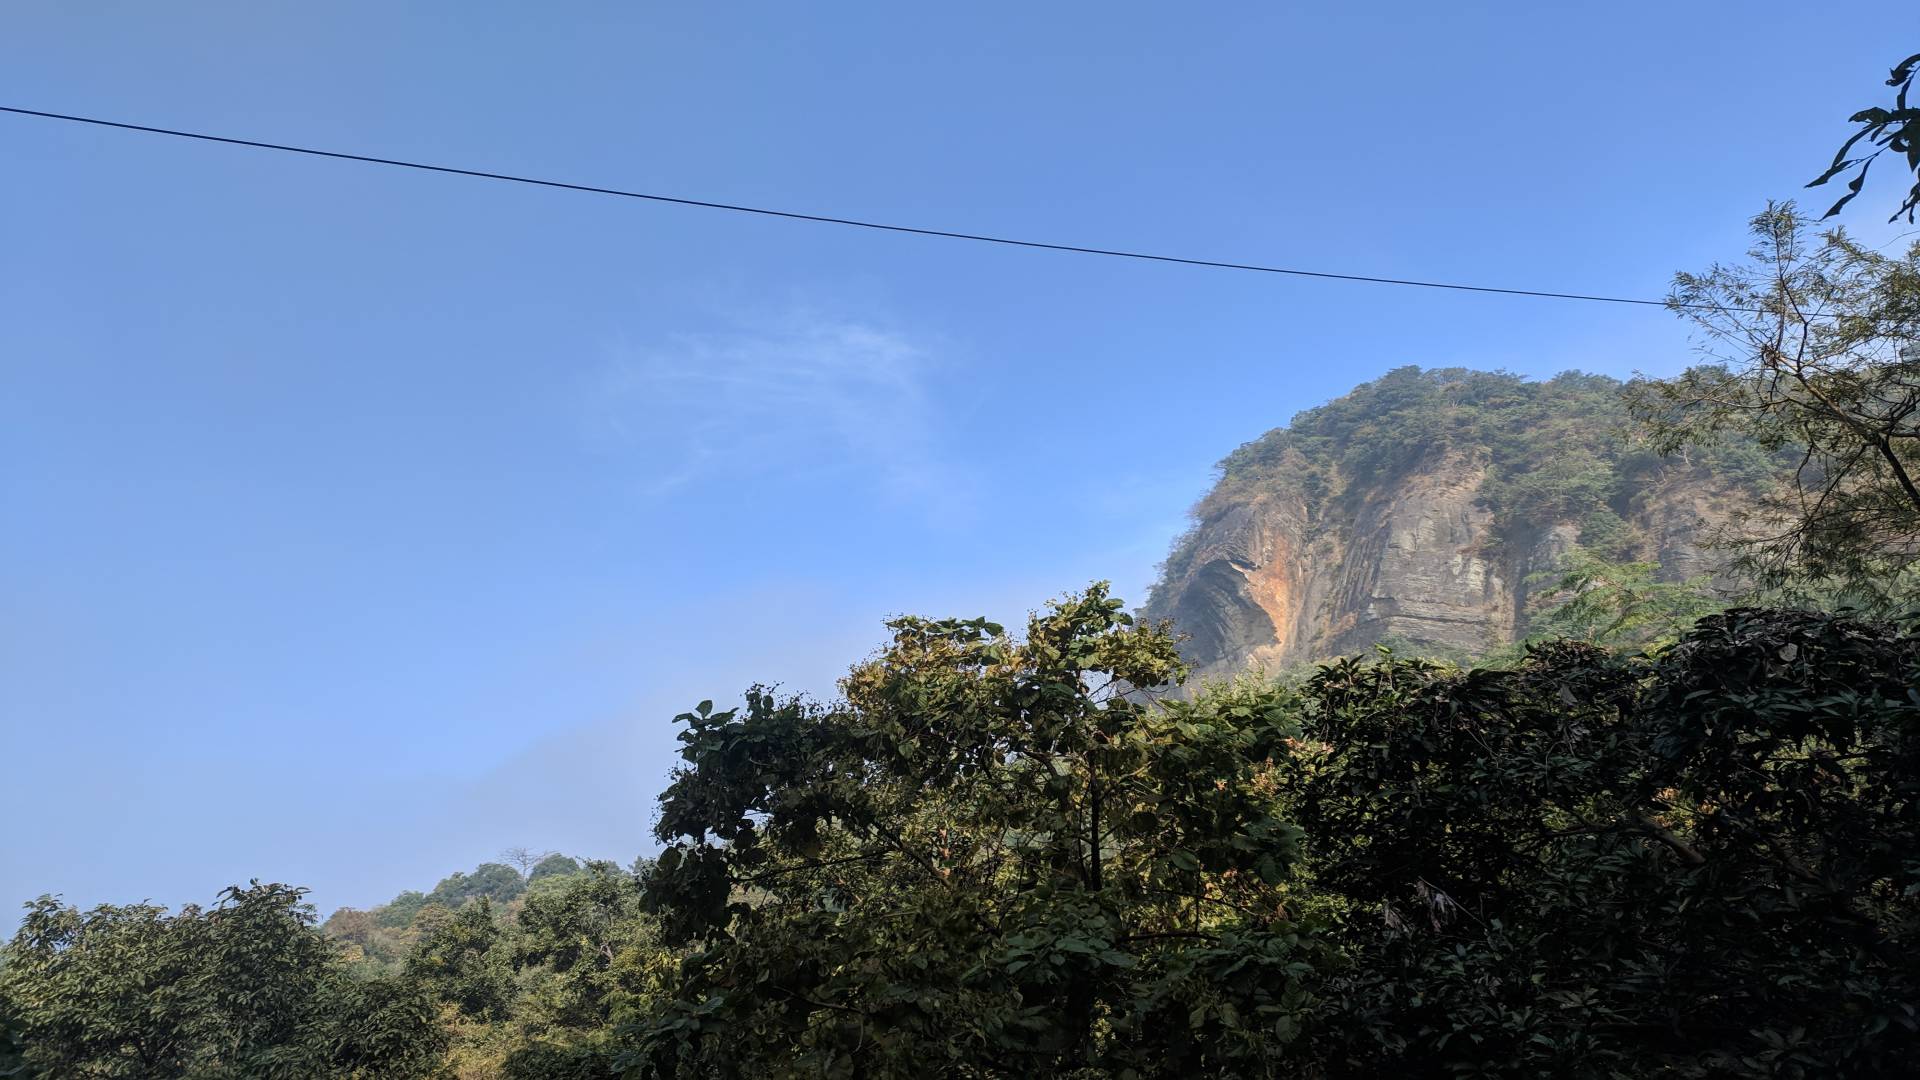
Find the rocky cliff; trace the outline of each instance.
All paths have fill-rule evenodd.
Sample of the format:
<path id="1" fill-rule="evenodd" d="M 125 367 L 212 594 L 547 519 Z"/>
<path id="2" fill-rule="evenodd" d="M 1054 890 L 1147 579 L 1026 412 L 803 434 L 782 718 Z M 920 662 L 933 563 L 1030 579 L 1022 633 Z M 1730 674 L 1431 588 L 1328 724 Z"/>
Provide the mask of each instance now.
<path id="1" fill-rule="evenodd" d="M 1173 548 L 1143 614 L 1170 618 L 1189 638 L 1184 649 L 1200 676 L 1226 674 L 1252 666 L 1273 670 L 1361 651 L 1383 642 L 1459 658 L 1483 653 L 1526 634 L 1531 595 L 1576 543 L 1609 559 L 1656 561 L 1665 580 L 1711 575 L 1722 561 L 1706 540 L 1743 493 L 1777 471 L 1777 462 L 1753 446 L 1730 446 L 1690 462 L 1661 459 L 1631 447 L 1618 381 L 1573 372 L 1542 383 L 1494 373 L 1404 367 L 1247 444 L 1221 463 L 1219 482 L 1194 510 L 1194 526 Z"/>

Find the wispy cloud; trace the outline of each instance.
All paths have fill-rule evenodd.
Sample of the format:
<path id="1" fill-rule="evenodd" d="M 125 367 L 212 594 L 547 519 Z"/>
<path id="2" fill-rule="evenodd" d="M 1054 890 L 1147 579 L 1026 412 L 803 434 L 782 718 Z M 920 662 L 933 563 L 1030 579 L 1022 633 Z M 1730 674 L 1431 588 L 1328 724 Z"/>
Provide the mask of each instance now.
<path id="1" fill-rule="evenodd" d="M 816 478 L 841 473 L 872 483 L 889 495 L 949 512 L 970 484 L 938 454 L 940 418 L 929 389 L 938 365 L 931 351 L 898 331 L 808 308 L 737 323 L 722 331 L 675 334 L 654 345 L 620 345 L 602 373 L 594 410 L 597 433 L 612 445 L 644 450 L 649 474 L 642 490 L 658 496 L 701 482 L 747 473 Z"/>

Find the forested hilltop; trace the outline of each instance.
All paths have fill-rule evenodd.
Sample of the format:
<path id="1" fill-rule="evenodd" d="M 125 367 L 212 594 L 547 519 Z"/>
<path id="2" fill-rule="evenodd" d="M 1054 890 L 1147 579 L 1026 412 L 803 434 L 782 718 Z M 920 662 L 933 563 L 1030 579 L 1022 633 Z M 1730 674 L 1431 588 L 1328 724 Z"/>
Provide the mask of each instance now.
<path id="1" fill-rule="evenodd" d="M 1731 556 L 1713 547 L 1724 533 L 1741 527 L 1740 512 L 1783 483 L 1795 466 L 1793 452 L 1736 432 L 1679 455 L 1662 455 L 1633 424 L 1621 381 L 1572 371 L 1538 383 L 1508 373 L 1404 367 L 1294 419 L 1226 456 L 1213 490 L 1194 508 L 1194 527 L 1177 542 L 1144 611 L 1149 618 L 1169 617 L 1188 638 L 1184 655 L 1203 674 L 1228 674 L 1254 665 L 1280 670 L 1388 644 L 1405 651 L 1463 659 L 1485 656 L 1556 624 L 1540 617 L 1555 607 L 1571 562 L 1583 561 L 1590 572 L 1681 587 L 1703 598 L 1739 592 L 1743 582 L 1725 572 Z"/>
<path id="2" fill-rule="evenodd" d="M 347 959 L 371 972 L 385 974 L 398 970 L 413 946 L 471 904 L 484 903 L 494 913 L 514 920 L 527 904 L 563 886 L 567 880 L 602 864 L 551 852 L 530 853 L 517 848 L 501 855 L 507 861 L 483 863 L 470 872 L 454 872 L 429 891 L 406 890 L 384 904 L 365 910 L 344 907 L 336 910 L 321 927 L 329 937 L 348 946 Z"/>

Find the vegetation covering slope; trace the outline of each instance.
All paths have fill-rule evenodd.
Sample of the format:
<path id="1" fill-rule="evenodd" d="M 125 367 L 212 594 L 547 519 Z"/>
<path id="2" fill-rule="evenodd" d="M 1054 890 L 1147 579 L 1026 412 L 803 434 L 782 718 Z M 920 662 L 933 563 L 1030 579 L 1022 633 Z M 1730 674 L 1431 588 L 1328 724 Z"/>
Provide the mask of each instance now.
<path id="1" fill-rule="evenodd" d="M 1578 522 L 1580 543 L 1597 554 L 1616 560 L 1646 553 L 1646 537 L 1634 535 L 1624 519 L 1655 476 L 1674 464 L 1634 437 L 1620 380 L 1571 371 L 1539 383 L 1507 372 L 1401 367 L 1324 405 L 1297 414 L 1290 423 L 1238 448 L 1221 461 L 1219 482 L 1195 510 L 1200 518 L 1233 501 L 1284 492 L 1303 501 L 1313 519 L 1323 520 L 1347 509 L 1359 486 L 1386 487 L 1421 462 L 1455 455 L 1486 464 L 1490 473 L 1481 489 L 1502 539 L 1560 522 Z M 1688 463 L 1742 490 L 1761 490 L 1780 476 L 1782 460 L 1751 439 L 1728 439 L 1706 447 Z M 1177 570 L 1191 549 L 1185 537 L 1168 557 L 1168 570 Z"/>
<path id="2" fill-rule="evenodd" d="M 412 947 L 473 902 L 484 902 L 510 919 L 519 912 L 529 896 L 557 886 L 560 880 L 584 871 L 583 861 L 556 853 L 546 853 L 534 859 L 522 858 L 526 865 L 521 870 L 503 863 L 483 863 L 471 873 L 455 872 L 426 893 L 409 889 L 385 904 L 363 911 L 351 908 L 338 908 L 321 927 L 328 936 L 347 945 L 350 960 L 373 973 L 388 974 L 398 971 Z"/>
<path id="3" fill-rule="evenodd" d="M 1920 626 L 1814 613 L 1741 610 L 1710 616 L 1655 658 L 1569 643 L 1535 648 L 1512 669 L 1467 671 L 1411 659 L 1342 660 L 1298 686 L 1244 681 L 1165 703 L 1113 691 L 1177 677 L 1173 640 L 1096 589 L 1055 603 L 1017 639 L 983 620 L 896 620 L 892 645 L 848 677 L 845 701 L 825 706 L 755 691 L 739 711 L 700 708 L 682 717 L 685 769 L 663 799 L 661 859 L 628 872 L 600 863 L 531 883 L 503 906 L 476 894 L 418 933 L 397 975 L 356 974 L 278 888 L 228 898 L 254 929 L 242 937 L 220 912 L 105 909 L 84 915 L 43 900 L 9 951 L 0 997 L 38 1076 L 418 1075 L 427 1065 L 464 1077 L 1063 1076 L 1898 1076 L 1920 1035 Z"/>
<path id="4" fill-rule="evenodd" d="M 45 896 L 31 904 L 0 965 L 0 1074 L 48 1077 L 364 1078 L 426 1076 L 438 1067 L 447 1043 L 429 989 L 414 979 L 361 977 L 313 926 L 314 915 L 297 888 L 257 884 L 227 889 L 212 908 L 185 907 L 174 913 L 153 905 L 102 906 L 83 913 Z"/>

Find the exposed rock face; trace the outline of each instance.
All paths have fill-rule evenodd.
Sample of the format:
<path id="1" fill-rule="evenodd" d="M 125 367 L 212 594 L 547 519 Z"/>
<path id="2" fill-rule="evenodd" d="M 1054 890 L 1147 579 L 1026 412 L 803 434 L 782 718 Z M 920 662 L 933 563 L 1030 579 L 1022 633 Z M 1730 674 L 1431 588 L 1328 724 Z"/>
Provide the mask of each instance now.
<path id="1" fill-rule="evenodd" d="M 1488 489 L 1498 469 L 1494 453 L 1469 441 L 1451 437 L 1393 470 L 1353 475 L 1329 453 L 1318 463 L 1301 454 L 1298 432 L 1308 417 L 1325 427 L 1317 409 L 1257 444 L 1282 446 L 1284 463 L 1236 480 L 1230 458 L 1220 487 L 1197 508 L 1195 526 L 1170 558 L 1143 614 L 1170 618 L 1189 639 L 1184 649 L 1198 676 L 1224 675 L 1251 667 L 1272 670 L 1367 650 L 1379 642 L 1399 642 L 1458 657 L 1479 654 L 1526 634 L 1529 576 L 1556 569 L 1565 553 L 1582 539 L 1582 520 L 1603 505 L 1632 557 L 1657 560 L 1664 580 L 1710 575 L 1723 559 L 1706 545 L 1705 528 L 1725 520 L 1725 487 L 1697 468 L 1659 465 L 1624 474 L 1605 503 L 1567 509 L 1561 520 L 1503 521 L 1490 505 Z M 1510 486 L 1519 474 L 1510 462 L 1499 478 Z M 1297 482 L 1303 473 L 1321 478 L 1314 486 Z"/>

